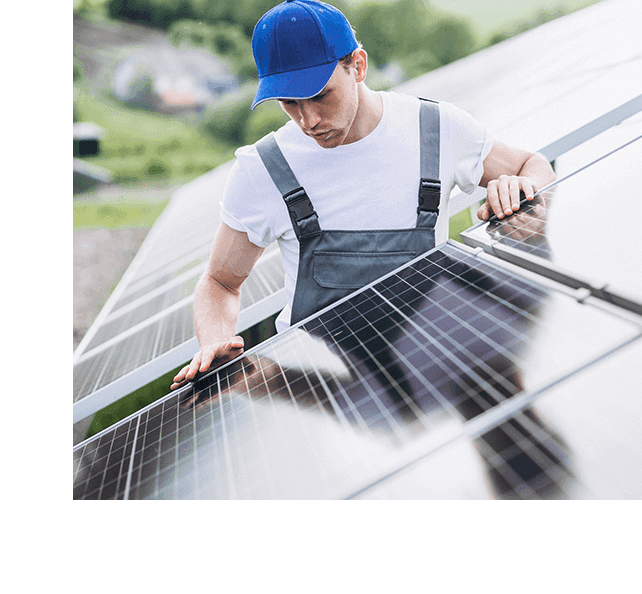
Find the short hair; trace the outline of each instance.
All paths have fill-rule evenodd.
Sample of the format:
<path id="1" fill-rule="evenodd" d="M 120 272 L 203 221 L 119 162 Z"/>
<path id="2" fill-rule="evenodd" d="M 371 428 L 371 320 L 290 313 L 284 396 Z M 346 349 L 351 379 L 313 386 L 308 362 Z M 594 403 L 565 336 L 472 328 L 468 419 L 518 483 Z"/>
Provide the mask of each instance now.
<path id="1" fill-rule="evenodd" d="M 354 50 L 339 59 L 339 63 L 343 65 L 347 69 L 352 63 L 354 59 L 354 53 L 359 50 L 363 49 L 363 45 L 357 41 L 358 47 Z"/>

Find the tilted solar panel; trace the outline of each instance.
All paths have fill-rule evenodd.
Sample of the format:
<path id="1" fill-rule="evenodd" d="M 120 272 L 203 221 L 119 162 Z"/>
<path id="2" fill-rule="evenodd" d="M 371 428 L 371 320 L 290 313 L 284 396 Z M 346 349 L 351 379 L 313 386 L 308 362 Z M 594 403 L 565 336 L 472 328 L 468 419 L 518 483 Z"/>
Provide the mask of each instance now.
<path id="1" fill-rule="evenodd" d="M 146 295 L 147 293 L 161 289 L 164 285 L 174 282 L 178 278 L 195 273 L 196 270 L 203 270 L 208 259 L 211 248 L 211 241 L 209 237 L 203 244 L 188 252 L 177 251 L 176 257 L 167 262 L 159 269 L 143 274 L 139 274 L 127 284 L 111 311 L 116 311 L 129 303 Z"/>
<path id="2" fill-rule="evenodd" d="M 500 220 L 494 217 L 461 233 L 462 240 L 472 247 L 479 247 L 501 258 L 573 287 L 585 289 L 595 296 L 642 313 L 642 279 L 640 274 L 630 274 L 621 268 L 642 260 L 642 248 L 636 238 L 637 218 L 631 214 L 638 208 L 642 181 L 642 113 L 632 118 L 559 157 L 556 161 L 557 184 L 529 203 L 524 201 L 518 212 Z M 618 242 L 617 254 L 627 254 L 626 262 L 618 257 L 607 257 L 614 242 Z M 572 237 L 568 228 L 574 229 Z M 598 216 L 601 224 L 595 224 Z"/>
<path id="3" fill-rule="evenodd" d="M 596 495 L 584 486 L 559 434 L 537 415 L 537 401 L 550 389 L 641 336 L 640 319 L 592 299 L 579 302 L 571 290 L 500 263 L 483 253 L 448 242 L 288 331 L 257 346 L 243 356 L 74 448 L 74 498 L 363 498 L 468 442 L 476 453 L 477 474 L 484 477 L 484 496 L 532 498 L 590 497 Z M 436 496 L 445 489 L 424 477 L 422 497 Z M 472 496 L 464 487 L 456 489 L 457 477 L 451 473 L 450 484 L 459 497 Z"/>
<path id="4" fill-rule="evenodd" d="M 642 91 L 639 74 L 642 67 L 642 54 L 637 38 L 642 25 L 642 8 L 637 0 L 612 0 L 601 2 L 530 30 L 405 83 L 394 89 L 400 92 L 448 101 L 465 110 L 487 126 L 494 136 L 507 143 L 531 150 L 539 150 L 607 112 L 640 95 Z"/>
<path id="5" fill-rule="evenodd" d="M 210 184 L 209 191 L 201 191 L 199 184 L 203 183 L 199 178 L 175 191 L 170 202 L 152 228 L 120 282 L 74 353 L 74 363 L 103 341 L 96 334 L 102 333 L 103 324 L 113 318 L 114 314 L 133 301 L 143 304 L 150 294 L 156 296 L 167 290 L 172 290 L 177 278 L 191 277 L 203 272 L 220 220 L 218 201 L 221 197 L 224 184 L 231 164 L 226 164 L 203 176 Z M 150 316 L 159 312 L 152 309 Z"/>
<path id="6" fill-rule="evenodd" d="M 74 354 L 74 424 L 189 360 L 198 349 L 192 320 L 194 288 L 205 267 L 220 218 L 218 204 L 231 163 L 222 166 L 178 190 L 145 241 L 134 261 Z M 277 247 L 273 245 L 267 249 L 242 287 L 238 332 L 246 330 L 276 313 L 285 306 L 284 277 Z"/>
<path id="7" fill-rule="evenodd" d="M 192 297 L 196 285 L 201 274 L 193 274 L 188 279 L 177 285 L 167 288 L 157 294 L 151 292 L 146 295 L 144 299 L 139 299 L 133 306 L 129 305 L 122 307 L 108 317 L 87 345 L 87 354 L 102 344 L 122 334 L 133 327 L 145 322 L 155 315 L 179 304 L 184 300 Z"/>
<path id="8" fill-rule="evenodd" d="M 639 106 L 642 87 L 638 73 L 642 70 L 642 53 L 637 42 L 638 31 L 642 28 L 642 8 L 638 0 L 610 0 L 602 2 L 535 28 L 395 87 L 395 91 L 450 102 L 466 111 L 485 124 L 494 137 L 511 145 L 534 151 L 543 151 L 550 161 L 583 139 L 586 133 L 595 134 L 595 128 L 613 125 L 614 118 L 626 116 Z M 451 215 L 484 199 L 484 191 L 470 195 L 455 193 L 451 199 Z"/>
<path id="9" fill-rule="evenodd" d="M 114 323 L 118 323 L 120 332 L 83 354 L 74 365 L 74 423 L 79 421 L 190 359 L 198 349 L 193 323 L 193 292 L 154 314 L 154 302 L 146 301 L 134 312 L 142 310 L 143 319 L 136 324 L 127 323 L 133 320 L 132 316 L 114 317 Z M 238 333 L 262 321 L 281 309 L 285 303 L 283 270 L 280 263 L 278 251 L 274 250 L 260 261 L 243 285 L 241 297 L 241 309 L 237 326 Z M 110 323 L 106 321 L 101 326 L 99 337 L 105 338 L 110 329 Z M 167 299 L 167 291 L 161 298 Z"/>

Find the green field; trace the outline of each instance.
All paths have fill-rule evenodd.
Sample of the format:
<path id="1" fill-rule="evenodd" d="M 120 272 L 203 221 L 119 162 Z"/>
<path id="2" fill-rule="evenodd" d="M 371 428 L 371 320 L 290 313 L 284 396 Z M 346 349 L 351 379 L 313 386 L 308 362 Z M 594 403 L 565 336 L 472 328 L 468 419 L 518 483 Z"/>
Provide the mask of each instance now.
<path id="1" fill-rule="evenodd" d="M 130 107 L 103 93 L 97 96 L 87 91 L 88 84 L 78 83 L 75 87 L 76 108 L 79 112 L 83 121 L 93 122 L 104 129 L 100 154 L 85 160 L 113 172 L 118 182 L 125 182 L 164 178 L 183 178 L 187 180 L 201 175 L 232 158 L 234 147 L 214 139 L 208 139 L 199 133 L 196 125 L 179 118 Z"/>
<path id="2" fill-rule="evenodd" d="M 168 200 L 158 202 L 104 203 L 83 202 L 79 204 L 74 202 L 73 213 L 73 229 L 104 228 L 110 229 L 125 228 L 150 228 L 164 209 Z"/>

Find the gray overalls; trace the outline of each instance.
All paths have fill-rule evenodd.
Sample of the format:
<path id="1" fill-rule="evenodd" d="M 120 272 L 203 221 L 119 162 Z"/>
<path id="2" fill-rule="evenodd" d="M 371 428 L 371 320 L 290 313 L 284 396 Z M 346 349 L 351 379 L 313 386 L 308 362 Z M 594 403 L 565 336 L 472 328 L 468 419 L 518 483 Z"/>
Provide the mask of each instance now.
<path id="1" fill-rule="evenodd" d="M 416 227 L 407 229 L 351 231 L 339 230 L 321 230 L 318 217 L 306 192 L 300 185 L 271 133 L 256 144 L 258 153 L 286 204 L 300 248 L 298 273 L 291 313 L 291 325 L 299 322 L 330 304 L 395 269 L 417 256 L 435 247 L 435 227 L 440 199 L 439 160 L 439 107 L 437 102 L 422 100 L 420 111 L 420 177 Z"/>

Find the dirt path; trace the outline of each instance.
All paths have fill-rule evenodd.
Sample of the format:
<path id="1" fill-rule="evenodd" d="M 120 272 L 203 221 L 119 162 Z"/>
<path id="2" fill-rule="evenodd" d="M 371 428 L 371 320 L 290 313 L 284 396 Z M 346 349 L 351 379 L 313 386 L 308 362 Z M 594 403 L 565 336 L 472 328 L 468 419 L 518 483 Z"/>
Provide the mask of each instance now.
<path id="1" fill-rule="evenodd" d="M 73 348 L 75 349 L 113 290 L 134 257 L 150 229 L 83 229 L 74 231 L 73 326 Z"/>
<path id="2" fill-rule="evenodd" d="M 117 229 L 94 228 L 74 230 L 73 331 L 73 345 L 74 351 L 98 314 L 134 257 L 148 232 L 149 228 L 125 228 Z M 77 205 L 85 202 L 109 202 L 120 203 L 166 201 L 170 199 L 174 191 L 185 182 L 175 180 L 167 181 L 147 182 L 128 186 L 110 185 L 100 186 L 94 190 L 75 196 L 74 200 Z"/>

